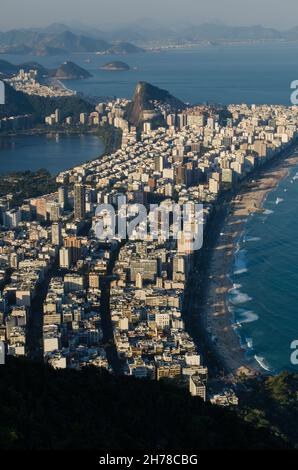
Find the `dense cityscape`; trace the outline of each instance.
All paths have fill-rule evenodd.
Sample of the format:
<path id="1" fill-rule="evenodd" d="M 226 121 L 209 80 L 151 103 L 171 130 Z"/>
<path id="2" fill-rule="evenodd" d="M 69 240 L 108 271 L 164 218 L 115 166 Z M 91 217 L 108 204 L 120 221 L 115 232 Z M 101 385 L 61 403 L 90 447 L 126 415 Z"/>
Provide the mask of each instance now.
<path id="1" fill-rule="evenodd" d="M 100 220 L 105 228 L 110 226 L 110 214 L 104 210 L 99 213 L 95 210 L 101 204 L 109 204 L 117 209 L 118 199 L 125 196 L 127 203 L 118 210 L 123 211 L 129 204 L 133 209 L 130 217 L 137 213 L 136 204 L 159 203 L 160 210 L 171 212 L 171 205 L 203 204 L 201 220 L 205 232 L 223 193 L 236 185 L 249 174 L 283 151 L 294 142 L 297 134 L 297 107 L 230 105 L 226 119 L 212 106 L 195 106 L 179 112 L 155 100 L 154 111 L 147 111 L 140 133 L 125 117 L 129 100 L 117 99 L 106 103 L 99 103 L 91 114 L 81 113 L 79 125 L 101 126 L 106 124 L 122 130 L 122 145 L 117 151 L 63 172 L 57 176 L 58 191 L 25 201 L 17 207 L 11 207 L 12 193 L 1 197 L 2 230 L 1 235 L 1 339 L 7 343 L 8 355 L 41 357 L 55 368 L 76 368 L 92 365 L 135 377 L 155 379 L 168 378 L 189 389 L 190 393 L 223 405 L 235 405 L 238 401 L 231 379 L 217 394 L 208 390 L 208 370 L 200 349 L 185 326 L 184 298 L 186 289 L 196 271 L 195 253 L 181 231 L 178 238 L 167 237 L 160 225 L 153 234 L 136 227 L 128 240 L 121 240 L 117 234 L 111 237 L 105 231 L 98 236 L 96 228 Z M 60 109 L 44 120 L 48 126 L 61 124 Z M 240 370 L 228 370 L 234 380 L 238 373 L 250 375 L 253 369 L 244 365 Z M 152 127 L 152 115 L 162 117 L 165 125 L 156 128 Z M 215 347 L 218 340 L 210 325 L 207 334 Z M 150 214 L 145 225 L 150 223 Z"/>

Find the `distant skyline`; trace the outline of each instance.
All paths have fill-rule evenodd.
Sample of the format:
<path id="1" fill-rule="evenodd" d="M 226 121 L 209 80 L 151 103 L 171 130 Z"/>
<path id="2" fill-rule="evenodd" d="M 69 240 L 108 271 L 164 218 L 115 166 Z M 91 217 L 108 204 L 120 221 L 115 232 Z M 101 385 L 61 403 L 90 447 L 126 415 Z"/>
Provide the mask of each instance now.
<path id="1" fill-rule="evenodd" d="M 1 6 L 0 25 L 0 30 L 4 31 L 15 28 L 43 27 L 55 22 L 70 24 L 81 23 L 95 27 L 106 29 L 147 18 L 150 20 L 168 24 L 186 23 L 199 24 L 208 22 L 213 23 L 219 22 L 229 25 L 261 25 L 282 30 L 298 25 L 298 7 L 297 0 L 250 0 L 182 0 L 86 0 L 82 1 L 72 0 L 49 0 L 45 3 L 38 0 L 8 0 Z"/>

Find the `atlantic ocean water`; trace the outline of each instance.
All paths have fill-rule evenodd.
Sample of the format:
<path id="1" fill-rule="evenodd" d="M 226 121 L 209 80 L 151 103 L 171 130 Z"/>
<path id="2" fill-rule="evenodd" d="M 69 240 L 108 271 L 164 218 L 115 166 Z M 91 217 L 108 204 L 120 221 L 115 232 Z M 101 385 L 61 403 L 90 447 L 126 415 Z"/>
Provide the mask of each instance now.
<path id="1" fill-rule="evenodd" d="M 291 357 L 293 352 L 291 348 L 293 341 L 298 340 L 298 306 L 297 297 L 298 275 L 298 164 L 290 170 L 290 174 L 272 191 L 268 195 L 263 205 L 264 211 L 250 216 L 244 233 L 239 241 L 235 255 L 233 270 L 231 276 L 233 287 L 228 296 L 229 308 L 234 318 L 236 330 L 240 337 L 242 345 L 246 348 L 246 354 L 255 358 L 261 367 L 269 372 L 276 373 L 282 370 L 298 370 L 298 366 L 292 363 Z"/>

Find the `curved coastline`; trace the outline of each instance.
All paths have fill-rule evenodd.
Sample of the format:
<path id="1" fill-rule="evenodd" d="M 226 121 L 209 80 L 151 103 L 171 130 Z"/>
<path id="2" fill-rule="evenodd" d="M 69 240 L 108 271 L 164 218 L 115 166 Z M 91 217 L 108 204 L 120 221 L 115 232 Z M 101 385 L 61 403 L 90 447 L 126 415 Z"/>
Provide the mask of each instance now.
<path id="1" fill-rule="evenodd" d="M 247 220 L 253 213 L 262 211 L 263 204 L 268 193 L 275 189 L 278 184 L 288 175 L 290 170 L 298 161 L 297 143 L 295 143 L 282 155 L 273 159 L 259 169 L 245 181 L 240 184 L 240 189 L 225 202 L 226 208 L 221 220 L 216 225 L 216 233 L 214 233 L 214 243 L 209 249 L 209 258 L 207 262 L 207 270 L 206 293 L 202 308 L 201 322 L 205 332 L 209 338 L 209 344 L 216 357 L 218 363 L 222 366 L 226 373 L 252 375 L 260 373 L 270 373 L 253 357 L 247 357 L 247 350 L 241 342 L 240 334 L 236 330 L 242 326 L 234 320 L 230 305 L 229 296 L 232 290 L 236 291 L 238 286 L 233 283 L 231 274 L 233 270 L 236 251 L 240 248 L 240 241 L 244 234 Z"/>

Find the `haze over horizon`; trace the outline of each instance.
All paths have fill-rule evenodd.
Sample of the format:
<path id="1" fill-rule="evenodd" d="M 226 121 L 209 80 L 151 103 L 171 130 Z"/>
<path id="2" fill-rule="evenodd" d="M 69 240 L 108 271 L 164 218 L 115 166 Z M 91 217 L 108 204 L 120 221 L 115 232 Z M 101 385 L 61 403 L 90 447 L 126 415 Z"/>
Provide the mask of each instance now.
<path id="1" fill-rule="evenodd" d="M 140 21 L 149 25 L 151 21 L 169 25 L 184 23 L 198 24 L 205 23 L 220 23 L 230 25 L 242 26 L 261 25 L 281 30 L 288 29 L 297 25 L 298 4 L 296 0 L 284 0 L 281 4 L 280 0 L 252 0 L 248 1 L 238 0 L 211 0 L 207 2 L 200 0 L 185 0 L 181 2 L 177 0 L 153 0 L 149 3 L 141 0 L 127 0 L 123 2 L 119 0 L 86 0 L 82 3 L 69 0 L 52 0 L 46 3 L 38 0 L 27 0 L 24 7 L 24 2 L 20 0 L 11 0 L 1 8 L 0 29 L 4 31 L 16 28 L 45 27 L 52 23 L 82 24 L 105 29 Z M 22 8 L 21 15 L 15 13 Z"/>

